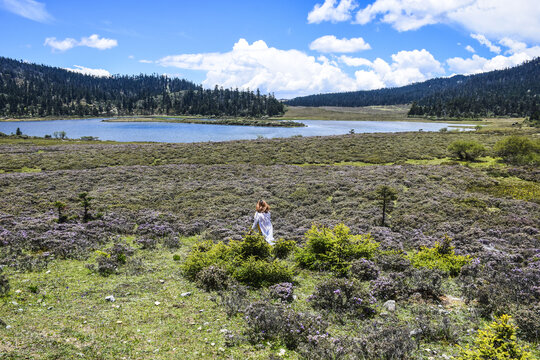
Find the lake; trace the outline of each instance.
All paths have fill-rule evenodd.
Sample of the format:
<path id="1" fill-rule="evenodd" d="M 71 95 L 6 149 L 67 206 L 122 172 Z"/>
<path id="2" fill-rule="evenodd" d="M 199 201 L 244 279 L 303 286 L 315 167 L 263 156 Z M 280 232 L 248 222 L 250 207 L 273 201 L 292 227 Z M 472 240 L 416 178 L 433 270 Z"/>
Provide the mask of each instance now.
<path id="1" fill-rule="evenodd" d="M 18 127 L 25 135 L 35 136 L 51 135 L 57 131 L 65 131 L 67 137 L 75 139 L 84 136 L 92 136 L 97 137 L 101 140 L 111 140 L 124 142 L 133 141 L 148 141 L 178 143 L 237 140 L 244 139 L 255 139 L 259 137 L 270 138 L 300 136 L 319 136 L 347 134 L 352 129 L 357 133 L 424 131 L 437 131 L 445 127 L 451 129 L 457 124 L 396 121 L 339 121 L 317 120 L 301 120 L 307 127 L 290 128 L 246 126 L 217 125 L 153 122 L 103 122 L 102 118 L 96 119 L 8 122 L 0 122 L 0 132 L 8 134 L 15 133 Z M 459 126 L 475 127 L 469 124 L 460 124 Z"/>

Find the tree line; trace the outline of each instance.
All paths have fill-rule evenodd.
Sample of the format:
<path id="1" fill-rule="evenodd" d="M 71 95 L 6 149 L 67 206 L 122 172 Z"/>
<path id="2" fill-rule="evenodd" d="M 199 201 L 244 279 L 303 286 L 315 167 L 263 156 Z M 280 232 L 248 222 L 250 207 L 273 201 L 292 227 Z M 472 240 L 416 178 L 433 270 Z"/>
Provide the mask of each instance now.
<path id="1" fill-rule="evenodd" d="M 191 115 L 257 117 L 283 115 L 284 105 L 272 95 L 262 95 L 258 89 L 254 91 L 222 88 L 207 89 L 189 81 L 155 74 L 149 75 L 116 75 L 109 77 L 98 77 L 76 73 L 60 68 L 28 63 L 7 58 L 0 57 L 0 116 L 13 117 L 78 116 L 150 115 L 158 114 L 165 115 Z"/>

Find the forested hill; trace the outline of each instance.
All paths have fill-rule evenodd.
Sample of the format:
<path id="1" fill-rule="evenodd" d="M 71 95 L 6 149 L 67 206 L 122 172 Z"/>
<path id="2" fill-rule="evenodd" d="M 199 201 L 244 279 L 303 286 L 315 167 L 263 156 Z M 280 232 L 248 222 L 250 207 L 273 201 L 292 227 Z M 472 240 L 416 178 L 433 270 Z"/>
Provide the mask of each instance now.
<path id="1" fill-rule="evenodd" d="M 438 78 L 397 88 L 389 88 L 377 90 L 311 95 L 290 100 L 285 103 L 294 106 L 341 106 L 348 107 L 413 103 L 409 115 L 418 116 L 458 117 L 495 116 L 530 116 L 540 111 L 540 57 L 513 68 L 466 76 L 459 75 L 449 78 Z"/>
<path id="2" fill-rule="evenodd" d="M 259 91 L 254 92 L 217 88 L 210 90 L 186 80 L 167 77 L 155 74 L 151 75 L 96 77 L 77 73 L 59 68 L 28 63 L 0 57 L 0 116 L 9 117 L 78 116 L 145 115 L 157 114 L 182 115 L 246 116 L 253 117 L 271 116 L 283 114 L 284 106 L 271 95 L 261 95 Z"/>

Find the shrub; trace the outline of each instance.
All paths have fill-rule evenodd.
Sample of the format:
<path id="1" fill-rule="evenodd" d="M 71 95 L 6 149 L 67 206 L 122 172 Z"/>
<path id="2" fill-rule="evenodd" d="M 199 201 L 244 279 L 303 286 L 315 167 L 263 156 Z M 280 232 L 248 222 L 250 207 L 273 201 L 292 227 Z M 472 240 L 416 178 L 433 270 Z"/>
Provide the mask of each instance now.
<path id="1" fill-rule="evenodd" d="M 315 292 L 307 299 L 313 308 L 340 313 L 347 313 L 351 315 L 357 315 L 361 317 L 371 317 L 375 312 L 373 304 L 377 301 L 374 297 L 366 291 L 361 288 L 354 280 L 340 279 L 331 278 L 317 285 Z"/>
<path id="2" fill-rule="evenodd" d="M 281 259 L 285 259 L 295 250 L 296 246 L 296 242 L 289 240 L 279 239 L 274 245 L 272 249 L 272 252 L 275 257 Z"/>
<path id="3" fill-rule="evenodd" d="M 179 261 L 181 259 L 180 255 L 176 254 L 174 254 L 173 257 L 173 261 Z"/>
<path id="4" fill-rule="evenodd" d="M 418 307 L 413 310 L 414 318 L 414 328 L 412 333 L 417 343 L 424 342 L 436 342 L 443 341 L 456 344 L 459 338 L 459 334 L 463 332 L 450 317 L 446 311 L 441 311 L 437 308 L 422 306 L 423 307 Z"/>
<path id="5" fill-rule="evenodd" d="M 516 333 L 517 328 L 511 322 L 511 317 L 505 314 L 503 314 L 485 327 L 484 329 L 479 331 L 476 337 L 473 349 L 465 349 L 461 348 L 460 360 L 474 360 L 491 359 L 495 360 L 504 359 L 519 359 L 521 360 L 532 359 L 530 353 L 524 350 L 517 342 Z"/>
<path id="6" fill-rule="evenodd" d="M 338 224 L 332 229 L 324 226 L 320 227 L 313 225 L 311 229 L 305 234 L 306 240 L 305 246 L 297 251 L 296 256 L 296 260 L 300 266 L 310 269 L 317 270 L 329 270 L 333 271 L 339 275 L 346 275 L 350 266 L 350 262 L 355 259 L 364 258 L 370 259 L 376 254 L 379 244 L 372 239 L 371 235 L 351 235 L 349 228 L 342 224 Z"/>
<path id="7" fill-rule="evenodd" d="M 378 265 L 385 271 L 402 272 L 408 269 L 412 266 L 410 261 L 403 252 L 395 251 L 385 251 L 378 256 L 375 260 Z"/>
<path id="8" fill-rule="evenodd" d="M 364 356 L 360 358 L 393 360 L 396 359 L 408 359 L 416 346 L 410 336 L 411 329 L 405 325 L 401 324 L 397 318 L 392 317 L 386 322 L 374 321 L 369 325 L 362 329 L 363 335 L 361 340 Z"/>
<path id="9" fill-rule="evenodd" d="M 192 281 L 196 281 L 196 275 L 203 269 L 212 265 L 227 268 L 227 261 L 230 260 L 231 254 L 231 248 L 223 243 L 219 243 L 215 244 L 210 241 L 205 241 L 205 242 L 195 245 L 181 267 L 184 275 L 188 279 Z"/>
<path id="10" fill-rule="evenodd" d="M 270 255 L 271 251 L 271 247 L 266 241 L 264 237 L 259 233 L 249 233 L 244 236 L 243 241 L 237 244 L 237 248 L 235 250 L 242 259 L 246 259 L 252 257 L 256 259 L 267 259 Z"/>
<path id="11" fill-rule="evenodd" d="M 496 155 L 502 157 L 504 162 L 515 164 L 537 164 L 540 160 L 540 144 L 524 136 L 510 136 L 501 140 L 496 143 L 494 148 Z"/>
<path id="12" fill-rule="evenodd" d="M 246 287 L 236 283 L 228 286 L 228 291 L 219 291 L 220 303 L 221 307 L 224 309 L 228 317 L 231 317 L 244 310 L 248 304 L 247 298 L 248 294 Z"/>
<path id="13" fill-rule="evenodd" d="M 422 269 L 416 270 L 417 269 L 407 272 L 406 277 L 406 281 L 410 290 L 409 289 L 409 294 L 418 293 L 425 299 L 432 299 L 437 300 L 442 294 L 441 288 L 442 284 L 442 277 L 438 271 L 429 269 Z"/>
<path id="14" fill-rule="evenodd" d="M 397 199 L 397 191 L 393 188 L 389 186 L 385 185 L 381 185 L 376 189 L 375 194 L 376 199 L 381 201 L 382 218 L 381 219 L 381 226 L 385 226 L 386 213 L 392 210 L 393 201 Z"/>
<path id="15" fill-rule="evenodd" d="M 258 259 L 253 256 L 238 264 L 235 268 L 232 276 L 241 283 L 255 287 L 258 287 L 270 285 L 282 282 L 288 282 L 292 281 L 293 275 L 292 269 L 282 262 L 277 260 L 270 262 Z"/>
<path id="16" fill-rule="evenodd" d="M 528 307 L 523 308 L 517 311 L 514 318 L 518 328 L 517 332 L 519 337 L 534 343 L 538 343 L 540 340 L 540 304 L 535 304 L 535 305 Z"/>
<path id="17" fill-rule="evenodd" d="M 119 265 L 117 261 L 109 255 L 110 256 L 104 255 L 102 255 L 97 258 L 97 271 L 100 275 L 104 276 L 108 276 L 113 274 L 116 273 Z"/>
<path id="18" fill-rule="evenodd" d="M 141 249 L 146 249 L 151 250 L 156 248 L 157 246 L 157 240 L 154 238 L 137 238 L 135 242 L 141 246 Z"/>
<path id="19" fill-rule="evenodd" d="M 5 275 L 0 273 L 0 297 L 5 296 L 7 295 L 10 289 L 9 279 Z"/>
<path id="20" fill-rule="evenodd" d="M 283 302 L 292 302 L 294 298 L 294 287 L 292 283 L 288 282 L 283 282 L 285 283 L 279 283 L 274 285 L 269 288 L 270 292 L 270 296 L 275 299 L 281 300 Z"/>
<path id="21" fill-rule="evenodd" d="M 226 272 L 223 268 L 215 266 L 210 266 L 203 269 L 197 274 L 196 278 L 198 283 L 203 289 L 207 291 L 218 290 L 222 290 L 228 288 L 228 282 L 229 278 Z"/>
<path id="22" fill-rule="evenodd" d="M 455 255 L 454 248 L 450 243 L 450 239 L 446 236 L 442 243 L 437 242 L 433 248 L 423 247 L 420 251 L 409 254 L 409 259 L 414 267 L 421 268 L 437 269 L 451 276 L 457 276 L 464 265 L 470 263 L 470 256 Z"/>
<path id="23" fill-rule="evenodd" d="M 473 161 L 482 156 L 485 155 L 486 151 L 485 147 L 481 144 L 475 141 L 471 140 L 456 140 L 449 145 L 447 149 L 450 154 L 455 158 L 459 160 L 469 161 Z"/>
<path id="24" fill-rule="evenodd" d="M 250 304 L 245 310 L 246 327 L 245 334 L 252 343 L 258 343 L 264 340 L 275 340 L 281 342 L 289 349 L 293 349 L 297 348 L 299 344 L 307 342 L 309 337 L 325 333 L 328 325 L 321 317 L 305 313 L 299 313 L 286 308 L 281 305 L 277 305 L 262 301 Z"/>
<path id="25" fill-rule="evenodd" d="M 371 281 L 371 287 L 373 296 L 380 300 L 396 300 L 408 294 L 409 292 L 405 284 L 404 278 L 402 274 L 396 273 L 391 273 L 387 275 L 389 276 L 380 277 L 375 280 Z"/>
<path id="26" fill-rule="evenodd" d="M 359 259 L 352 262 L 349 272 L 350 276 L 357 279 L 361 281 L 366 281 L 373 280 L 377 278 L 379 273 L 379 269 L 372 261 L 364 259 Z"/>

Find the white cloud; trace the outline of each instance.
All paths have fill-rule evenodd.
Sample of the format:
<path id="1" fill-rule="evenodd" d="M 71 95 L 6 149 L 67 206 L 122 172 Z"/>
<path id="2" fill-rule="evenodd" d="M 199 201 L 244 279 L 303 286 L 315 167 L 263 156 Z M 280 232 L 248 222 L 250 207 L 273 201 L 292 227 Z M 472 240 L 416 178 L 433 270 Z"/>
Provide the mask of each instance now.
<path id="1" fill-rule="evenodd" d="M 377 19 L 392 26 L 399 31 L 415 30 L 427 25 L 439 23 L 450 24 L 456 24 L 471 32 L 482 34 L 489 38 L 499 39 L 506 37 L 528 41 L 540 41 L 540 7 L 537 0 L 438 0 L 375 0 L 374 2 L 358 10 L 355 15 L 355 23 L 366 24 Z M 341 1 L 339 5 L 335 6 L 336 1 L 327 1 L 322 5 L 317 4 L 308 16 L 308 22 L 313 23 L 319 23 L 323 21 L 337 22 L 350 20 L 352 12 L 356 7 L 353 1 Z"/>
<path id="2" fill-rule="evenodd" d="M 527 44 L 523 42 L 516 41 L 507 37 L 505 37 L 499 41 L 500 44 L 510 49 L 506 52 L 513 53 L 517 53 L 521 52 L 528 51 L 527 46 Z"/>
<path id="3" fill-rule="evenodd" d="M 0 5 L 6 10 L 23 17 L 32 20 L 39 22 L 45 23 L 53 20 L 53 17 L 49 14 L 45 8 L 45 4 L 32 0 L 0 0 Z"/>
<path id="4" fill-rule="evenodd" d="M 140 63 L 144 63 L 146 64 L 153 63 L 153 62 L 152 60 L 148 60 L 143 59 L 139 60 Z"/>
<path id="5" fill-rule="evenodd" d="M 474 48 L 472 46 L 468 45 L 465 47 L 466 50 L 472 53 L 475 53 L 476 52 Z"/>
<path id="6" fill-rule="evenodd" d="M 340 60 L 348 66 L 365 66 L 372 69 L 368 71 L 362 70 L 355 72 L 357 83 L 362 84 L 371 84 L 372 88 L 378 88 L 392 86 L 401 86 L 416 82 L 423 81 L 445 73 L 441 64 L 427 50 L 423 49 L 422 50 L 402 51 L 392 55 L 393 62 L 390 64 L 380 58 L 375 59 L 373 62 L 363 58 L 354 58 L 346 56 L 341 56 Z"/>
<path id="7" fill-rule="evenodd" d="M 367 43 L 361 37 L 348 39 L 344 38 L 338 39 L 333 35 L 328 35 L 317 38 L 309 46 L 311 50 L 328 53 L 347 53 L 358 52 L 358 51 L 371 49 L 371 46 Z"/>
<path id="8" fill-rule="evenodd" d="M 92 36 L 82 38 L 78 45 L 81 46 L 85 46 L 98 49 L 101 50 L 109 49 L 117 46 L 118 44 L 117 40 L 113 39 L 104 38 L 100 38 L 97 34 L 90 35 Z"/>
<path id="9" fill-rule="evenodd" d="M 479 34 L 470 34 L 471 37 L 476 40 L 481 44 L 487 47 L 488 47 L 491 52 L 499 54 L 501 52 L 501 48 L 495 45 L 483 35 Z"/>
<path id="10" fill-rule="evenodd" d="M 74 65 L 74 68 L 65 68 L 65 70 L 78 73 L 99 77 L 110 77 L 111 75 L 107 70 L 101 69 L 94 69 L 81 66 L 77 65 Z"/>
<path id="11" fill-rule="evenodd" d="M 313 9 L 308 15 L 308 23 L 320 23 L 324 21 L 329 21 L 334 23 L 344 21 L 351 19 L 351 11 L 357 7 L 356 3 L 352 0 L 340 0 L 336 7 L 336 0 L 325 0 L 323 4 L 316 4 Z"/>
<path id="12" fill-rule="evenodd" d="M 373 89 L 389 86 L 399 86 L 427 79 L 444 73 L 442 66 L 427 50 L 402 51 L 392 55 L 392 62 L 388 63 L 381 59 L 371 60 L 346 56 L 329 58 L 325 56 L 314 57 L 297 50 L 283 50 L 269 47 L 262 39 L 251 44 L 241 38 L 228 53 L 215 53 L 184 54 L 167 56 L 156 61 L 156 63 L 166 67 L 174 67 L 182 69 L 206 71 L 206 77 L 202 84 L 209 88 L 219 85 L 225 87 L 259 89 L 264 92 L 275 92 L 280 98 L 325 92 L 337 92 Z M 344 72 L 339 63 L 351 66 L 364 66 L 368 69 L 359 69 L 351 76 Z"/>
<path id="13" fill-rule="evenodd" d="M 117 40 L 113 39 L 104 38 L 100 38 L 98 34 L 94 34 L 88 37 L 84 37 L 79 41 L 72 38 L 67 38 L 63 40 L 58 40 L 54 37 L 49 37 L 45 39 L 44 46 L 50 46 L 54 52 L 54 50 L 59 51 L 65 51 L 78 46 L 82 46 L 94 48 L 101 50 L 109 49 L 117 46 L 118 44 Z"/>
<path id="14" fill-rule="evenodd" d="M 135 58 L 134 55 L 129 55 L 128 58 L 130 59 L 134 59 Z"/>
<path id="15" fill-rule="evenodd" d="M 203 82 L 204 87 L 212 87 L 217 84 L 226 87 L 248 88 L 252 89 L 259 88 L 264 92 L 274 92 L 284 97 L 325 92 L 349 91 L 358 89 L 357 81 L 346 74 L 332 61 L 325 57 L 316 58 L 297 50 L 283 50 L 267 46 L 265 42 L 260 40 L 250 44 L 244 39 L 240 39 L 229 53 L 212 53 L 186 54 L 167 56 L 155 62 L 166 67 L 174 67 L 183 69 L 207 71 L 206 78 Z"/>

